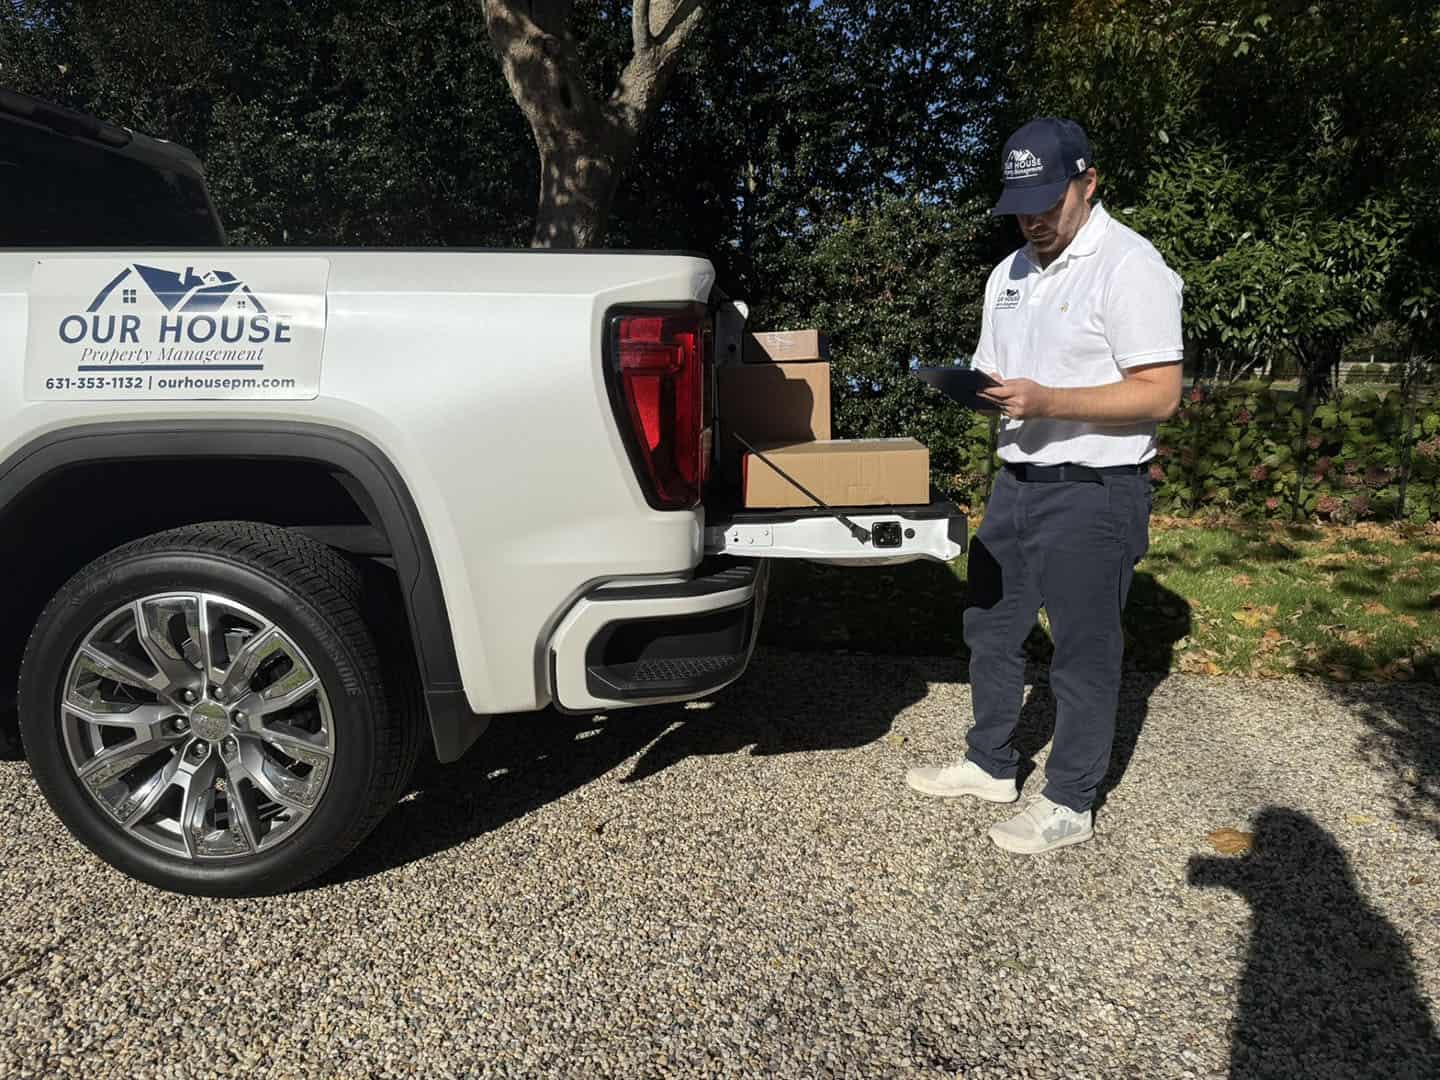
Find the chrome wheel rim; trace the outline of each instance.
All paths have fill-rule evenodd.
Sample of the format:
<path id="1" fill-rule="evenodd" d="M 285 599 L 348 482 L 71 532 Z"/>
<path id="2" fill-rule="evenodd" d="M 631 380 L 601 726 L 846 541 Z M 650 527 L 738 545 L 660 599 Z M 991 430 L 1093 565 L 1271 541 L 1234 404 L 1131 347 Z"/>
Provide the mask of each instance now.
<path id="1" fill-rule="evenodd" d="M 333 770 L 334 728 L 330 703 L 313 664 L 288 634 L 270 618 L 214 592 L 153 594 L 118 608 L 90 628 L 68 666 L 60 709 L 60 723 L 70 764 L 86 793 L 122 832 L 151 847 L 192 861 L 237 860 L 269 850 L 291 838 L 320 804 Z"/>

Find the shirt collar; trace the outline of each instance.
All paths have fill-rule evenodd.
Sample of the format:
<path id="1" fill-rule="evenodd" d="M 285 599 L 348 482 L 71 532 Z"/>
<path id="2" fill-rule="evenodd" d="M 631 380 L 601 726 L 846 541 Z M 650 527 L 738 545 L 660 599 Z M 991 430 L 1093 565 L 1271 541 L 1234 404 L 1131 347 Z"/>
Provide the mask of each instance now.
<path id="1" fill-rule="evenodd" d="M 1051 268 L 1061 265 L 1074 258 L 1092 254 L 1098 249 L 1111 221 L 1111 217 L 1101 203 L 1097 201 L 1092 207 L 1090 216 L 1061 255 L 1051 264 Z M 1034 256 L 1032 246 L 1027 243 L 1024 250 L 1028 261 L 1038 270 L 1040 265 Z"/>

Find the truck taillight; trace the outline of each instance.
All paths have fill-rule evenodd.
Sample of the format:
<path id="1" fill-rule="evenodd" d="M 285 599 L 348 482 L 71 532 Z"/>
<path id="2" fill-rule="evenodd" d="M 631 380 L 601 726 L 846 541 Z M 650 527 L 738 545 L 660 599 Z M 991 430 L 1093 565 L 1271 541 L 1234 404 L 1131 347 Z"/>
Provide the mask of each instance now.
<path id="1" fill-rule="evenodd" d="M 688 509 L 699 503 L 706 477 L 710 452 L 710 430 L 706 396 L 707 370 L 707 319 L 703 308 L 687 307 L 681 311 L 632 311 L 614 316 L 611 321 L 610 374 L 614 403 L 650 504 L 661 509 Z"/>

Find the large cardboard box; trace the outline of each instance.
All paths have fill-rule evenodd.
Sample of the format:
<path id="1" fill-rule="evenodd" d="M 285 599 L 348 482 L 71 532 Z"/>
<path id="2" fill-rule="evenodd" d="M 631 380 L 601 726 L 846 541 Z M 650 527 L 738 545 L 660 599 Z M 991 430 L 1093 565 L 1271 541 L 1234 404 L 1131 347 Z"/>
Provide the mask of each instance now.
<path id="1" fill-rule="evenodd" d="M 717 374 L 722 451 L 733 460 L 744 450 L 731 435 L 737 433 L 756 446 L 831 439 L 830 365 L 826 363 L 766 363 L 751 365 L 735 365 L 719 368 Z"/>
<path id="2" fill-rule="evenodd" d="M 816 441 L 760 449 L 781 469 L 829 505 L 837 508 L 889 505 L 921 505 L 929 503 L 930 485 L 928 448 L 912 438 L 889 439 Z M 744 460 L 744 505 L 748 508 L 777 508 L 810 507 L 816 504 L 759 457 L 748 453 Z"/>
<path id="3" fill-rule="evenodd" d="M 743 361 L 749 363 L 807 362 L 829 362 L 828 341 L 823 333 L 814 329 L 757 333 L 747 333 L 744 338 Z"/>

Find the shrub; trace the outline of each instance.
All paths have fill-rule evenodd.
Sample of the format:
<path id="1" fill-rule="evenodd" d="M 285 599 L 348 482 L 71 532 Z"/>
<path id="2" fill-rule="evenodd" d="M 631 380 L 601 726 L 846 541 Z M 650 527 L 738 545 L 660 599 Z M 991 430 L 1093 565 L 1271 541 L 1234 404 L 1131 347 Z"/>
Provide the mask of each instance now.
<path id="1" fill-rule="evenodd" d="M 1400 505 L 1401 478 L 1406 466 L 1404 405 L 1398 389 L 1362 387 L 1315 407 L 1308 423 L 1298 391 L 1256 383 L 1215 390 L 1199 387 L 1188 389 L 1176 416 L 1159 427 L 1157 455 L 1151 472 L 1157 512 L 1181 516 L 1214 513 L 1289 520 L 1297 501 L 1302 519 L 1345 523 L 1402 518 L 1420 524 L 1440 519 L 1440 396 L 1433 392 L 1415 403 L 1403 516 Z M 962 503 L 978 507 L 986 495 L 987 462 L 993 455 L 989 419 L 970 414 L 967 422 L 917 426 L 909 432 L 931 446 L 935 484 Z"/>

